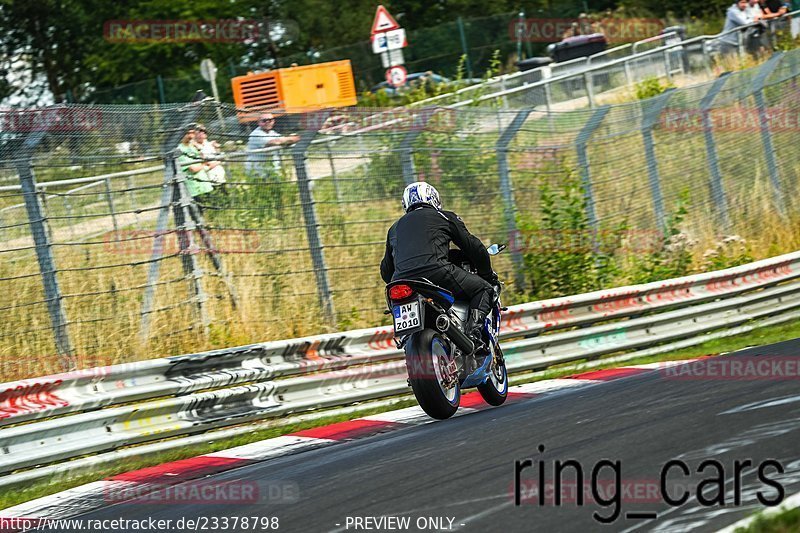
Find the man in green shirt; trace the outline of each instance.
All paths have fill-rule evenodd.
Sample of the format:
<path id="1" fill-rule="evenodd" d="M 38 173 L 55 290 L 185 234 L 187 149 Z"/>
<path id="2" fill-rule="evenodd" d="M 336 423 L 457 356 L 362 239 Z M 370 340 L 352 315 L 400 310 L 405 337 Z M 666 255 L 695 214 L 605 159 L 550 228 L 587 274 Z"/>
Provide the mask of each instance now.
<path id="1" fill-rule="evenodd" d="M 179 168 L 187 177 L 186 184 L 189 194 L 194 198 L 201 195 L 209 193 L 213 190 L 213 180 L 210 179 L 207 173 L 210 168 L 210 163 L 203 160 L 203 156 L 200 150 L 196 145 L 194 141 L 195 131 L 194 126 L 190 126 L 187 130 L 178 147 L 180 154 L 177 160 L 177 164 Z"/>

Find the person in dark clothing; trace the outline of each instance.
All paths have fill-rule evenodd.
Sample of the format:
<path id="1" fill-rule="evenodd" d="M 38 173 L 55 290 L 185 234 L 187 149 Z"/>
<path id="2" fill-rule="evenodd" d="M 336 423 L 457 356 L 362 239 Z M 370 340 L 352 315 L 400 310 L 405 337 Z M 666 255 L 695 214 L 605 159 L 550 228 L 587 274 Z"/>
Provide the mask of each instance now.
<path id="1" fill-rule="evenodd" d="M 385 255 L 380 266 L 381 276 L 385 283 L 399 279 L 425 279 L 452 292 L 456 299 L 471 302 L 467 332 L 476 341 L 478 346 L 482 343 L 482 328 L 493 302 L 497 277 L 492 269 L 490 256 L 482 242 L 468 231 L 462 219 L 453 212 L 442 210 L 438 193 L 434 187 L 424 182 L 417 182 L 407 186 L 404 192 L 402 204 L 406 213 L 390 227 L 387 236 Z M 478 275 L 470 273 L 450 262 L 447 255 L 452 241 L 476 267 Z"/>

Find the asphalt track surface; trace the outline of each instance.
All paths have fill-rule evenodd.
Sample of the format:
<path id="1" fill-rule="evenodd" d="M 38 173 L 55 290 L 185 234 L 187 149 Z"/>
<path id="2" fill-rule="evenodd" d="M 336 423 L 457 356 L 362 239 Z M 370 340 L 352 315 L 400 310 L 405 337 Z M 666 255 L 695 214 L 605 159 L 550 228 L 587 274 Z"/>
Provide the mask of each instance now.
<path id="1" fill-rule="evenodd" d="M 118 503 L 79 517 L 84 519 L 212 517 L 279 517 L 279 531 L 342 531 L 439 530 L 433 518 L 456 531 L 716 531 L 763 507 L 756 499 L 756 492 L 775 500 L 777 491 L 758 477 L 757 468 L 769 459 L 781 462 L 784 474 L 765 466 L 764 476 L 782 487 L 787 497 L 800 491 L 800 382 L 796 379 L 675 379 L 660 370 L 526 400 L 436 423 L 410 427 L 322 449 L 307 451 L 219 474 L 205 480 L 219 482 L 260 482 L 298 488 L 295 503 L 235 505 Z M 602 506 L 585 500 L 581 506 L 566 488 L 561 506 L 546 498 L 545 505 L 538 505 L 532 483 L 536 483 L 538 461 L 543 461 L 547 484 L 553 481 L 553 461 L 579 460 L 590 492 L 592 469 L 602 458 L 620 462 L 621 502 Z M 658 486 L 662 467 L 671 459 L 684 461 L 692 474 L 686 476 L 676 468 L 665 478 L 673 499 L 686 491 L 692 495 L 684 505 L 671 507 L 652 488 Z M 746 350 L 722 357 L 735 358 L 770 355 L 798 362 L 800 339 Z M 711 478 L 724 478 L 725 504 L 701 505 L 697 498 L 698 482 Z M 533 459 L 534 467 L 520 472 L 522 505 L 514 505 L 515 460 Z M 596 485 L 602 498 L 612 497 L 609 467 Z M 398 523 L 374 522 L 388 516 L 409 517 L 409 528 L 393 529 Z M 592 513 L 610 516 L 618 508 L 620 517 L 608 526 L 597 522 Z M 709 466 L 698 474 L 699 464 L 708 458 L 722 462 L 723 472 Z M 741 485 L 737 487 L 734 462 L 751 461 L 742 470 Z M 716 487 L 704 486 L 700 492 L 709 498 L 718 493 Z M 637 518 L 629 513 L 657 513 L 657 518 Z M 356 517 L 372 519 L 357 527 Z M 733 505 L 736 492 L 741 495 L 740 505 Z"/>

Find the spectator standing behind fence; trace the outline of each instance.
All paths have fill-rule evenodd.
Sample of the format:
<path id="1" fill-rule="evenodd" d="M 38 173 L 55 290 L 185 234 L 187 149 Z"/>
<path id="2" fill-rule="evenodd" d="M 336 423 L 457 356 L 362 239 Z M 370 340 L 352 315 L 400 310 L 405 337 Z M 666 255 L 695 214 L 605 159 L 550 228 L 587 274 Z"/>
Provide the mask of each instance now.
<path id="1" fill-rule="evenodd" d="M 210 141 L 207 136 L 207 130 L 203 124 L 197 124 L 195 127 L 195 136 L 194 141 L 204 160 L 208 165 L 207 175 L 209 180 L 216 184 L 223 185 L 226 181 L 225 170 L 221 162 L 218 160 L 220 156 L 219 145 L 216 141 Z"/>
<path id="2" fill-rule="evenodd" d="M 785 0 L 762 0 L 761 5 L 764 20 L 766 20 L 769 25 L 770 33 L 772 37 L 773 47 L 775 43 L 775 33 L 786 28 L 786 20 L 779 18 L 789 11 L 788 7 L 784 1 Z"/>
<path id="3" fill-rule="evenodd" d="M 191 125 L 186 131 L 178 147 L 179 155 L 177 162 L 178 167 L 186 176 L 186 184 L 189 194 L 194 198 L 209 193 L 213 191 L 213 186 L 211 181 L 208 177 L 207 171 L 211 168 L 209 162 L 204 161 L 201 153 L 195 141 L 195 126 Z"/>
<path id="4" fill-rule="evenodd" d="M 748 6 L 746 10 L 746 14 L 750 22 L 755 22 L 763 19 L 763 12 L 760 5 L 759 0 L 748 0 Z"/>
<path id="5" fill-rule="evenodd" d="M 273 153 L 271 157 L 272 161 L 271 169 L 267 164 L 268 154 L 262 150 L 269 147 L 288 145 L 299 141 L 299 137 L 295 135 L 283 136 L 274 130 L 275 118 L 271 113 L 261 115 L 258 121 L 258 126 L 251 133 L 248 138 L 247 148 L 248 154 L 245 167 L 247 172 L 252 175 L 260 176 L 265 178 L 271 175 L 277 176 L 281 168 L 279 153 Z"/>
<path id="6" fill-rule="evenodd" d="M 738 0 L 727 9 L 726 18 L 723 30 L 723 33 L 745 26 L 753 22 L 748 16 L 748 10 L 749 4 L 748 0 Z M 720 38 L 720 51 L 723 56 L 735 54 L 738 52 L 739 40 L 738 32 L 732 32 Z"/>
<path id="7" fill-rule="evenodd" d="M 777 18 L 788 12 L 788 8 L 783 0 L 764 0 L 762 3 L 761 8 L 764 19 L 770 19 Z"/>
<path id="8" fill-rule="evenodd" d="M 760 0 L 749 0 L 747 13 L 750 23 L 756 22 L 760 23 L 748 29 L 746 33 L 746 47 L 749 52 L 753 54 L 757 54 L 766 51 L 769 47 L 769 37 L 765 14 L 762 9 Z"/>

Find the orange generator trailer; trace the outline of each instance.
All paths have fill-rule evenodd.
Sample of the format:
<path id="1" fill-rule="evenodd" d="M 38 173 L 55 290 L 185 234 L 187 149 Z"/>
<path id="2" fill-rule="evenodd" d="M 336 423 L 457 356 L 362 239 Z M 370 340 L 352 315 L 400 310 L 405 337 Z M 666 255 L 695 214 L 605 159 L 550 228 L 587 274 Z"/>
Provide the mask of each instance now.
<path id="1" fill-rule="evenodd" d="M 357 104 L 357 96 L 350 60 L 337 61 L 301 66 L 295 66 L 232 78 L 232 85 L 235 104 L 239 110 L 239 119 L 243 122 L 252 122 L 261 111 L 268 111 L 287 113 L 299 113 L 328 108 L 351 106 Z"/>

